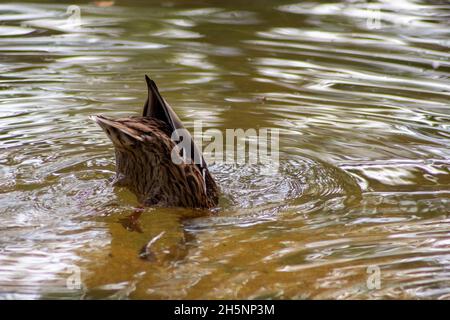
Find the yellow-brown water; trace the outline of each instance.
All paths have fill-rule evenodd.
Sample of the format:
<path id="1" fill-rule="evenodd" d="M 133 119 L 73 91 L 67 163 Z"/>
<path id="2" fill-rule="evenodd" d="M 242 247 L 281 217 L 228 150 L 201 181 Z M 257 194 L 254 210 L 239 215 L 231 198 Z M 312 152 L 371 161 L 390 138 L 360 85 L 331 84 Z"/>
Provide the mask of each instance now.
<path id="1" fill-rule="evenodd" d="M 450 121 L 449 5 L 444 1 L 386 1 L 367 4 L 362 1 L 335 2 L 241 1 L 180 1 L 166 2 L 116 1 L 113 6 L 83 2 L 0 4 L 0 298 L 417 298 L 450 298 Z M 200 118 L 205 128 L 280 128 L 280 173 L 264 177 L 252 165 L 230 166 L 214 163 L 210 168 L 223 190 L 221 205 L 216 213 L 180 221 L 180 217 L 196 215 L 184 209 L 146 209 L 139 220 L 140 233 L 128 226 L 126 217 L 133 213 L 137 204 L 130 192 L 110 186 L 114 170 L 114 153 L 109 139 L 87 116 L 100 113 L 115 117 L 139 113 L 146 96 L 144 73 L 153 77 L 188 129 Z M 163 231 L 167 246 L 177 247 L 179 255 L 154 262 L 139 259 L 140 248 Z M 66 285 L 75 270 L 79 270 L 83 284 L 81 290 Z M 369 285 L 373 270 L 380 270 L 380 287 Z M 80 26 L 72 24 L 77 8 L 67 11 L 70 4 L 80 6 Z"/>

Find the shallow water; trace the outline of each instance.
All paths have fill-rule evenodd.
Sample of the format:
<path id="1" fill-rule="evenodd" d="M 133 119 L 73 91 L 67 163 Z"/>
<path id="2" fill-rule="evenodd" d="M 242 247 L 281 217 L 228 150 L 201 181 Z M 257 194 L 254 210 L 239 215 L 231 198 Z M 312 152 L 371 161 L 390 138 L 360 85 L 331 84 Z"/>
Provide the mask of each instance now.
<path id="1" fill-rule="evenodd" d="M 80 20 L 68 7 L 77 1 L 57 5 L 48 3 L 0 4 L 0 298 L 334 298 L 450 298 L 450 80 L 450 6 L 444 1 L 399 1 L 367 4 L 363 1 L 333 2 L 258 1 L 242 2 L 172 1 L 163 6 L 136 1 L 118 1 L 111 7 L 79 2 Z M 214 164 L 209 167 L 223 190 L 220 208 L 207 215 L 181 209 L 146 209 L 134 228 L 127 218 L 138 206 L 132 194 L 109 183 L 114 173 L 114 150 L 104 132 L 87 118 L 94 113 L 118 116 L 140 113 L 146 95 L 143 74 L 150 74 L 189 130 L 198 118 L 206 129 L 277 127 L 280 131 L 280 167 L 277 175 L 259 175 L 258 166 Z M 161 247 L 177 249 L 155 262 L 138 258 L 142 246 L 164 231 Z M 82 280 L 81 288 L 69 284 L 79 274 Z M 379 285 L 373 287 L 373 270 L 379 271 Z"/>

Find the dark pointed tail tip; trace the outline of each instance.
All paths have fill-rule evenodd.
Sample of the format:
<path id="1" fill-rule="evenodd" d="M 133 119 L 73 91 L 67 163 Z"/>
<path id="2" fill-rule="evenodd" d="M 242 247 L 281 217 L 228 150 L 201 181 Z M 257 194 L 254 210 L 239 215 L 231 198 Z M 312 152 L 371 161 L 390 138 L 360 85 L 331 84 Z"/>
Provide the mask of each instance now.
<path id="1" fill-rule="evenodd" d="M 155 82 L 151 79 L 147 76 L 149 75 L 145 75 L 145 79 L 148 86 L 155 85 Z"/>
<path id="2" fill-rule="evenodd" d="M 154 80 L 150 79 L 147 75 L 145 75 L 145 79 L 148 87 L 150 90 L 150 87 L 152 91 L 158 91 L 158 88 Z"/>

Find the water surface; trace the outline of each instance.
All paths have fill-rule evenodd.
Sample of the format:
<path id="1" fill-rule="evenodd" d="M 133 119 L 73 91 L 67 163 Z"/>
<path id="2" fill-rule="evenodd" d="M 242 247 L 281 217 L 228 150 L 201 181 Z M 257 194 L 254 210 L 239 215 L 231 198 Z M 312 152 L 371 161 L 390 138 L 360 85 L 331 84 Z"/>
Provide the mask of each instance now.
<path id="1" fill-rule="evenodd" d="M 362 1 L 325 2 L 271 1 L 230 2 L 222 1 L 181 1 L 161 2 L 125 1 L 91 3 L 72 1 L 58 4 L 29 2 L 0 4 L 0 298 L 240 298 L 337 299 L 374 298 L 450 298 L 450 61 L 450 6 L 444 1 L 401 1 L 366 2 Z M 103 131 L 87 118 L 93 114 L 120 116 L 139 113 L 146 97 L 144 74 L 150 74 L 189 130 L 197 119 L 202 119 L 204 128 L 276 128 L 280 130 L 280 168 L 278 174 L 260 176 L 258 166 L 213 164 L 209 167 L 222 189 L 221 205 L 214 213 L 199 215 L 189 210 L 147 208 L 143 213 L 136 229 L 127 218 L 138 204 L 129 191 L 111 186 L 114 169 L 113 147 Z M 175 249 L 158 263 L 139 259 L 140 248 L 164 231 L 162 247 Z M 380 271 L 380 288 L 373 288 L 368 281 L 372 269 Z M 70 287 L 70 278 L 79 271 L 82 279 L 82 288 Z"/>

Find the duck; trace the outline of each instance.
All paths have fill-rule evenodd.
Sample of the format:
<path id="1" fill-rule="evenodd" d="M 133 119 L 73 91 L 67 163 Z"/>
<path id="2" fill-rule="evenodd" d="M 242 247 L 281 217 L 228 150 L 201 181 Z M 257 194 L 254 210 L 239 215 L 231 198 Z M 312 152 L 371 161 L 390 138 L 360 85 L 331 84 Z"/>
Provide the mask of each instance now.
<path id="1" fill-rule="evenodd" d="M 115 164 L 116 174 L 114 178 L 114 185 L 125 187 L 135 194 L 141 206 L 179 207 L 205 209 L 210 209 L 217 206 L 219 197 L 219 188 L 210 172 L 201 152 L 173 109 L 161 95 L 155 82 L 145 75 L 148 92 L 148 96 L 143 108 L 142 116 L 132 116 L 116 119 L 102 115 L 90 116 L 104 131 L 113 144 L 115 152 Z M 191 144 L 190 152 L 180 148 L 180 137 L 175 133 L 183 129 L 183 142 Z"/>

